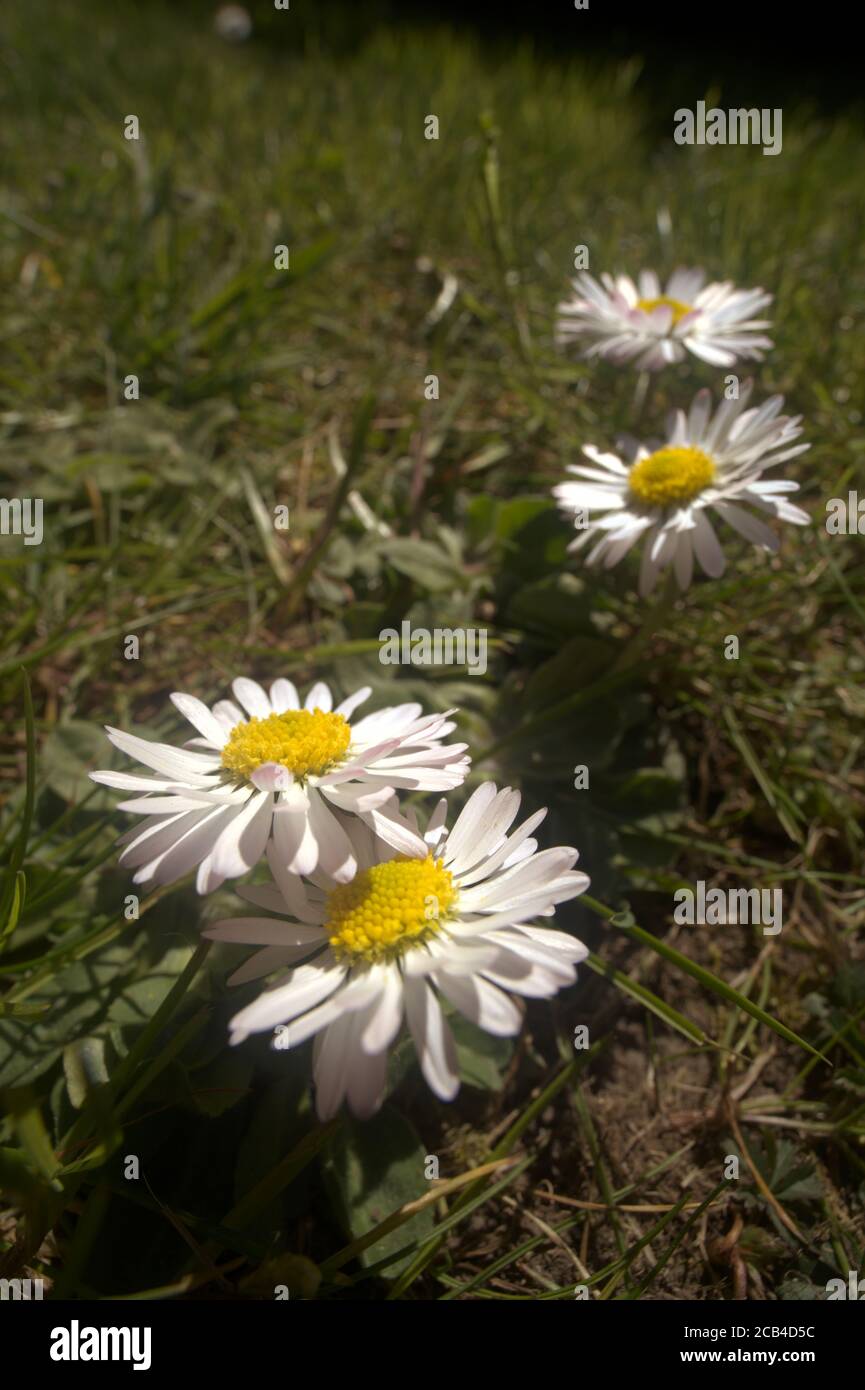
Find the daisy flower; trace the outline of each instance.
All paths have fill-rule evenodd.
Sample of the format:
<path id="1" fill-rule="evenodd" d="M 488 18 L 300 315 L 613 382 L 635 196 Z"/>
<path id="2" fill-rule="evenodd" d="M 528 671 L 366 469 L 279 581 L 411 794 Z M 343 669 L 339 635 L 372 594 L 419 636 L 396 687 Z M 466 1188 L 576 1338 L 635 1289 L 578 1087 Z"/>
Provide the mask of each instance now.
<path id="1" fill-rule="evenodd" d="M 451 1100 L 460 1088 L 456 1049 L 442 1006 L 443 999 L 488 1033 L 511 1037 L 521 1026 L 522 1008 L 513 995 L 546 998 L 576 979 L 574 965 L 588 954 L 584 946 L 563 931 L 529 925 L 534 917 L 552 917 L 555 905 L 584 891 L 590 879 L 572 867 L 579 856 L 574 848 L 538 849 L 532 834 L 547 813 L 542 809 L 509 833 L 520 806 L 520 793 L 485 783 L 472 794 L 450 831 L 446 830 L 446 802 L 443 798 L 413 846 L 398 855 L 357 819 L 350 826 L 358 868 L 352 881 L 339 884 L 320 872 L 308 883 L 286 874 L 276 853 L 268 851 L 275 885 L 241 888 L 242 897 L 280 916 L 231 919 L 205 929 L 206 937 L 261 947 L 230 979 L 230 984 L 259 979 L 284 966 L 290 973 L 231 1019 L 231 1043 L 241 1043 L 250 1033 L 275 1031 L 277 1048 L 294 1047 L 315 1035 L 313 1060 L 317 1113 L 323 1121 L 336 1114 L 345 1097 L 353 1114 L 364 1119 L 377 1111 L 384 1096 L 387 1054 L 405 1015 L 426 1081 L 440 1100 Z"/>
<path id="2" fill-rule="evenodd" d="M 663 289 L 654 271 L 641 271 L 636 286 L 629 276 L 602 274 L 600 283 L 585 271 L 573 279 L 574 297 L 559 304 L 555 338 L 561 344 L 576 338 L 587 340 L 586 357 L 603 356 L 618 364 L 632 362 L 642 370 L 655 370 L 684 359 L 686 351 L 715 366 L 730 367 L 740 359 L 759 359 L 773 343 L 759 331 L 769 326 L 769 321 L 753 317 L 771 302 L 772 296 L 761 289 L 739 290 L 730 282 L 715 282 L 705 285 L 705 273 L 698 269 L 676 269 Z"/>
<path id="3" fill-rule="evenodd" d="M 638 445 L 628 461 L 588 446 L 583 451 L 595 466 L 568 466 L 575 479 L 556 486 L 553 492 L 564 512 L 575 513 L 581 533 L 568 550 L 595 541 L 586 562 L 612 569 L 640 538 L 644 539 L 639 582 L 640 596 L 646 596 L 653 588 L 660 572 L 672 563 L 680 589 L 686 590 L 692 579 L 694 555 L 705 574 L 714 578 L 723 575 L 726 560 L 709 517 L 709 508 L 747 540 L 768 551 L 777 551 L 780 542 L 774 532 L 742 504 L 796 525 L 809 524 L 810 516 L 786 498 L 798 489 L 798 482 L 761 478 L 764 471 L 805 451 L 809 444 L 791 444 L 801 433 L 800 418 L 779 415 L 784 397 L 774 396 L 758 408 L 745 409 L 753 383 L 746 381 L 737 400 L 725 400 L 712 416 L 709 391 L 699 391 L 688 413 L 678 410 L 671 416 L 667 440 L 653 451 Z M 587 519 L 590 512 L 604 512 L 599 519 Z"/>
<path id="4" fill-rule="evenodd" d="M 108 726 L 106 730 L 113 745 L 158 774 L 149 777 L 106 770 L 89 774 L 95 782 L 144 795 L 120 803 L 119 809 L 147 817 L 124 836 L 120 863 L 137 869 L 133 881 L 153 886 L 171 883 L 197 866 L 197 891 L 209 893 L 226 879 L 243 875 L 260 860 L 272 831 L 275 855 L 288 873 L 308 873 L 320 868 L 338 880 L 352 878 L 357 865 L 345 824 L 347 815 L 365 816 L 398 849 L 415 838 L 391 803 L 397 790 L 450 790 L 462 783 L 470 766 L 465 743 L 442 744 L 455 726 L 446 713 L 423 716 L 421 704 L 408 703 L 379 710 L 353 723 L 350 716 L 372 691 L 364 686 L 334 708 L 331 690 L 321 681 L 312 686 L 302 706 L 292 681 L 277 678 L 267 693 L 257 682 L 241 676 L 231 685 L 236 702 L 222 699 L 211 708 L 192 695 L 174 692 L 170 699 L 199 734 L 184 748 L 152 742 Z"/>

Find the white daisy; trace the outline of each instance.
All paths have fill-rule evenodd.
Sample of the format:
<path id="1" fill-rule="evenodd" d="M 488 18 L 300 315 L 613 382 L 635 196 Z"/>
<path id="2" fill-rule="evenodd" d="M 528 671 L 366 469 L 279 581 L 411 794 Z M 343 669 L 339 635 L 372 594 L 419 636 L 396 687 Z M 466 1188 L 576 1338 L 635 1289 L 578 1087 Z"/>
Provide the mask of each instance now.
<path id="1" fill-rule="evenodd" d="M 801 433 L 800 418 L 779 415 L 784 397 L 774 396 L 758 408 L 744 409 L 754 383 L 747 381 L 737 400 L 724 400 L 713 416 L 709 391 L 699 391 L 687 415 L 679 409 L 670 418 L 667 441 L 653 451 L 638 445 L 628 462 L 588 445 L 583 451 L 595 466 L 569 466 L 568 471 L 579 480 L 556 485 L 553 492 L 563 510 L 574 515 L 581 533 L 569 547 L 569 551 L 595 540 L 586 562 L 613 568 L 640 538 L 644 539 L 639 585 L 641 597 L 649 594 L 663 568 L 673 563 L 679 587 L 684 591 L 692 580 L 694 554 L 706 575 L 718 578 L 725 570 L 725 559 L 708 514 L 709 507 L 742 536 L 765 550 L 776 552 L 780 543 L 773 530 L 742 506 L 743 502 L 780 520 L 800 525 L 809 524 L 810 516 L 786 498 L 800 486 L 795 481 L 761 480 L 764 471 L 807 450 L 808 444 L 791 445 Z M 590 519 L 590 512 L 605 512 L 601 519 Z"/>
<path id="2" fill-rule="evenodd" d="M 528 925 L 534 917 L 552 917 L 555 905 L 585 891 L 589 878 L 572 867 L 579 855 L 572 847 L 538 851 L 531 834 L 547 813 L 542 809 L 508 835 L 520 805 L 520 793 L 487 782 L 473 793 L 449 833 L 445 827 L 446 803 L 443 798 L 413 847 L 398 856 L 356 819 L 349 826 L 359 867 L 353 881 L 340 885 L 319 872 L 308 883 L 286 874 L 272 849 L 269 857 L 276 885 L 241 888 L 241 896 L 281 917 L 247 917 L 220 922 L 204 930 L 213 939 L 262 947 L 229 981 L 247 982 L 289 965 L 289 975 L 239 1012 L 231 1021 L 231 1042 L 238 1043 L 254 1032 L 275 1030 L 277 1048 L 296 1046 L 316 1034 L 313 1058 L 317 1112 L 322 1121 L 335 1115 L 345 1097 L 355 1115 L 366 1118 L 378 1109 L 384 1096 L 387 1053 L 405 1014 L 427 1083 L 441 1100 L 451 1100 L 460 1088 L 455 1044 L 439 1000 L 446 1000 L 479 1027 L 495 1035 L 514 1036 L 521 1026 L 522 1006 L 511 996 L 548 997 L 576 979 L 574 965 L 588 954 L 584 946 L 565 932 Z"/>
<path id="3" fill-rule="evenodd" d="M 397 848 L 414 841 L 410 829 L 392 806 L 397 789 L 447 791 L 461 784 L 468 770 L 467 744 L 440 742 L 456 727 L 446 713 L 423 716 L 420 704 L 409 703 L 386 708 L 351 723 L 352 712 L 372 693 L 367 686 L 334 707 L 330 688 L 320 681 L 311 688 L 302 707 L 293 682 L 278 678 L 267 693 L 256 681 L 241 677 L 231 685 L 237 703 L 223 699 L 210 708 L 191 694 L 173 693 L 170 699 L 200 734 L 183 748 L 152 742 L 107 726 L 108 737 L 115 746 L 156 772 L 156 778 L 104 770 L 90 774 L 95 782 L 145 795 L 120 803 L 119 809 L 148 817 L 121 838 L 125 846 L 120 862 L 137 870 L 133 881 L 154 886 L 173 882 L 198 865 L 197 888 L 203 894 L 250 870 L 261 858 L 272 830 L 278 862 L 293 874 L 310 873 L 318 867 L 338 880 L 352 878 L 357 865 L 345 826 L 345 813 L 363 816 Z"/>
<path id="4" fill-rule="evenodd" d="M 739 290 L 730 282 L 705 283 L 705 273 L 698 269 L 676 269 L 663 289 L 654 271 L 641 271 L 636 286 L 629 276 L 602 274 L 601 283 L 584 271 L 573 280 L 574 297 L 559 304 L 555 336 L 560 344 L 575 339 L 588 339 L 586 357 L 603 356 L 617 363 L 632 362 L 642 370 L 654 370 L 683 359 L 686 351 L 715 366 L 733 366 L 738 359 L 762 359 L 763 351 L 772 347 L 772 342 L 759 331 L 768 327 L 770 321 L 753 317 L 771 302 L 772 296 L 761 289 Z"/>

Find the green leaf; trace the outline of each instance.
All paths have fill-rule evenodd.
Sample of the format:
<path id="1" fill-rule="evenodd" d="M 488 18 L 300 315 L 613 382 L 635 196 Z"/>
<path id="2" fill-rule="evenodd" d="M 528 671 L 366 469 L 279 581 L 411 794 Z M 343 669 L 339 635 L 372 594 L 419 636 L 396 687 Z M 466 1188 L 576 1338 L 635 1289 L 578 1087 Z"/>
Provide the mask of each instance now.
<path id="1" fill-rule="evenodd" d="M 247 1232 L 250 1228 L 250 1223 L 263 1216 L 279 1197 L 296 1182 L 316 1156 L 323 1150 L 340 1125 L 340 1119 L 335 1119 L 306 1132 L 287 1154 L 265 1173 L 235 1204 L 221 1223 L 227 1228 Z"/>
<path id="2" fill-rule="evenodd" d="M 114 945 L 93 954 L 88 961 L 62 970 L 40 988 L 40 1001 L 49 1006 L 35 1021 L 7 1016 L 0 1018 L 0 1086 L 19 1086 L 32 1081 L 55 1063 L 65 1047 L 80 1037 L 89 1035 L 95 1023 L 103 1014 L 113 987 L 119 987 L 131 964 L 128 949 Z"/>
<path id="3" fill-rule="evenodd" d="M 287 1071 L 257 1095 L 237 1151 L 234 1178 L 234 1197 L 238 1202 L 257 1187 L 280 1162 L 304 1133 L 303 1124 L 308 1124 L 307 1080 L 305 1076 L 301 1079 Z M 250 1219 L 244 1228 L 247 1233 L 267 1241 L 273 1230 L 280 1224 L 287 1200 L 294 1197 L 297 1190 L 304 1199 L 307 1190 L 306 1173 L 303 1173 L 299 1182 L 286 1191 L 282 1190 Z"/>
<path id="4" fill-rule="evenodd" d="M 0 942 L 13 933 L 18 923 L 26 898 L 26 876 L 23 870 L 19 869 L 12 877 L 13 888 L 12 893 L 12 898 L 6 923 L 0 923 Z"/>
<path id="5" fill-rule="evenodd" d="M 90 1037 L 78 1040 L 65 1048 L 63 1054 L 63 1063 L 70 1102 L 75 1109 L 80 1109 L 92 1087 L 107 1083 L 109 1079 L 105 1058 L 105 1041 L 100 1038 Z"/>
<path id="6" fill-rule="evenodd" d="M 455 1013 L 449 1016 L 449 1022 L 456 1045 L 460 1076 L 465 1083 L 486 1090 L 499 1091 L 503 1085 L 504 1073 L 513 1051 L 512 1039 L 495 1037 L 472 1024 L 460 1014 Z"/>
<path id="7" fill-rule="evenodd" d="M 499 503 L 496 514 L 495 525 L 497 538 L 503 541 L 511 538 L 524 528 L 532 524 L 540 517 L 548 521 L 557 519 L 556 510 L 549 497 L 542 498 L 522 496 Z"/>
<path id="8" fill-rule="evenodd" d="M 250 1049 L 223 1048 L 219 1055 L 203 1067 L 196 1069 L 189 1078 L 191 1092 L 196 1108 L 207 1115 L 218 1116 L 233 1107 L 248 1094 L 253 1076 L 254 1064 Z"/>
<path id="9" fill-rule="evenodd" d="M 111 1004 L 108 1013 L 110 1023 L 123 1027 L 135 1025 L 141 1027 L 151 1019 L 170 991 L 194 953 L 192 947 L 182 946 L 169 949 L 155 967 L 151 967 L 145 975 L 129 984 Z"/>
<path id="10" fill-rule="evenodd" d="M 587 629 L 591 605 L 591 594 L 584 580 L 567 572 L 561 572 L 522 586 L 512 597 L 506 607 L 506 622 L 529 632 L 534 632 L 551 639 L 573 636 L 578 629 Z"/>
<path id="11" fill-rule="evenodd" d="M 87 721 L 71 720 L 52 730 L 44 744 L 41 761 L 47 785 L 67 802 L 77 802 L 93 790 L 94 786 L 87 773 L 106 765 L 110 751 L 103 731 L 96 725 Z M 112 805 L 112 798 L 98 792 L 88 803 L 88 810 L 97 810 Z"/>
<path id="12" fill-rule="evenodd" d="M 524 702 L 529 710 L 545 709 L 575 690 L 575 672 L 579 672 L 580 689 L 584 689 L 611 667 L 614 651 L 609 642 L 599 637 L 578 635 L 565 642 L 553 657 L 534 669 L 526 684 Z"/>
<path id="13" fill-rule="evenodd" d="M 405 1203 L 421 1197 L 429 1190 L 425 1174 L 425 1150 L 412 1126 L 389 1104 L 373 1118 L 363 1122 L 347 1121 L 328 1143 L 324 1175 L 340 1222 L 349 1238 L 360 1238 Z M 373 1264 L 414 1240 L 425 1238 L 434 1225 L 433 1209 L 426 1209 L 383 1237 L 358 1257 L 363 1265 Z M 407 1261 L 401 1261 L 391 1267 L 391 1274 L 397 1275 Z"/>
<path id="14" fill-rule="evenodd" d="M 9 1114 L 17 1137 L 33 1171 L 58 1190 L 59 1186 L 55 1178 L 58 1167 L 58 1161 L 41 1113 L 40 1103 L 28 1086 L 20 1089 L 6 1091 L 3 1096 L 3 1107 Z"/>
<path id="15" fill-rule="evenodd" d="M 821 1201 L 824 1195 L 820 1178 L 812 1161 L 802 1156 L 790 1140 L 767 1133 L 763 1138 L 749 1141 L 749 1151 L 754 1163 L 773 1195 L 783 1204 L 802 1202 Z"/>
<path id="16" fill-rule="evenodd" d="M 113 1025 L 112 1038 L 119 1051 L 126 1051 L 122 1031 L 147 1024 L 176 982 L 192 951 L 187 947 L 176 947 L 166 953 L 156 965 L 141 962 L 132 943 L 113 942 L 90 954 L 87 960 L 59 968 L 54 976 L 40 983 L 38 1003 L 48 1006 L 36 1021 L 0 1016 L 0 1086 L 21 1085 L 34 1079 L 56 1063 L 64 1049 L 81 1038 L 96 1036 Z"/>
<path id="17" fill-rule="evenodd" d="M 644 817 L 666 811 L 678 811 L 682 803 L 682 783 L 658 767 L 637 769 L 628 775 L 617 777 L 608 777 L 604 784 L 604 805 L 631 820 L 641 821 Z"/>
<path id="18" fill-rule="evenodd" d="M 458 571 L 451 560 L 438 546 L 421 539 L 397 539 L 384 542 L 379 549 L 379 553 L 392 567 L 427 590 L 435 592 L 461 587 L 465 582 L 465 575 Z"/>
<path id="19" fill-rule="evenodd" d="M 0 1146 L 0 1188 L 6 1198 L 12 1197 L 24 1200 L 42 1195 L 46 1186 L 29 1165 L 23 1151 L 6 1146 Z"/>

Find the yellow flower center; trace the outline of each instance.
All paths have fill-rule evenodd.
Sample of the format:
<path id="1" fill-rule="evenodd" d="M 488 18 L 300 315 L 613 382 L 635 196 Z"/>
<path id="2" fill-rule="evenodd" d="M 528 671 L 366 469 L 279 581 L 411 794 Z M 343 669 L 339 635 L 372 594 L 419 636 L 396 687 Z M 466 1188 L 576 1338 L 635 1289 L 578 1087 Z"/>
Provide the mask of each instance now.
<path id="1" fill-rule="evenodd" d="M 661 306 L 668 307 L 672 312 L 672 326 L 677 325 L 687 314 L 691 313 L 693 307 L 670 297 L 663 295 L 655 298 L 639 299 L 636 307 L 648 313 Z"/>
<path id="2" fill-rule="evenodd" d="M 328 894 L 325 927 L 337 958 L 363 959 L 369 961 L 395 958 L 411 946 L 418 945 L 438 933 L 442 921 L 456 896 L 451 873 L 429 854 L 425 860 L 400 857 L 362 871 L 348 884 L 337 886 Z"/>
<path id="3" fill-rule="evenodd" d="M 715 475 L 715 468 L 710 458 L 698 448 L 687 446 L 666 446 L 634 464 L 628 476 L 629 490 L 638 501 L 648 505 L 661 507 L 691 500 L 711 483 Z"/>
<path id="4" fill-rule="evenodd" d="M 222 751 L 222 766 L 242 778 L 249 778 L 262 764 L 270 762 L 281 764 L 300 780 L 312 775 L 322 776 L 342 759 L 350 745 L 351 731 L 347 720 L 339 714 L 315 710 L 293 710 L 260 718 L 253 717 L 233 728 Z"/>

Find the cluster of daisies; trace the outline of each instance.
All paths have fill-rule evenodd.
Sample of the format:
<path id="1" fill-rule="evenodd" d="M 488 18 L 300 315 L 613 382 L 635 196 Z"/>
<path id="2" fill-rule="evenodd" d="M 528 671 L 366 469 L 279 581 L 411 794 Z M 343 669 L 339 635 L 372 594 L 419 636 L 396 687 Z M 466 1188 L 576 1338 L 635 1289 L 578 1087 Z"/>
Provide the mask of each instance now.
<path id="1" fill-rule="evenodd" d="M 450 714 L 424 714 L 419 704 L 407 703 L 352 718 L 372 691 L 365 687 L 336 705 L 326 683 L 315 683 L 302 703 L 293 682 L 278 678 L 267 690 L 244 676 L 211 708 L 193 695 L 176 693 L 170 698 L 196 732 L 180 748 L 108 728 L 111 744 L 143 765 L 144 772 L 94 771 L 92 780 L 132 795 L 119 808 L 142 817 L 122 839 L 121 863 L 135 870 L 134 882 L 151 887 L 172 883 L 195 870 L 198 892 L 208 893 L 230 879 L 242 878 L 266 860 L 270 881 L 246 882 L 236 890 L 253 913 L 209 925 L 206 937 L 256 948 L 228 983 L 263 982 L 262 992 L 230 1021 L 233 1044 L 265 1031 L 280 1050 L 314 1038 L 313 1065 L 317 1112 L 322 1121 L 336 1114 L 344 1100 L 360 1119 L 374 1114 L 384 1100 L 388 1051 L 406 1020 L 428 1085 L 443 1100 L 453 1099 L 460 1085 L 456 1049 L 446 1015 L 452 1007 L 491 1035 L 514 1036 L 521 1026 L 523 997 L 549 997 L 571 982 L 587 949 L 565 931 L 531 924 L 589 886 L 572 847 L 539 849 L 534 833 L 547 813 L 542 810 L 516 825 L 521 795 L 488 782 L 476 788 L 454 819 L 444 794 L 427 819 L 400 803 L 399 792 L 452 792 L 464 782 L 470 766 L 466 743 L 445 742 L 455 727 Z"/>
<path id="2" fill-rule="evenodd" d="M 303 702 L 291 680 L 276 679 L 268 690 L 244 676 L 211 708 L 189 693 L 170 697 L 197 733 L 179 748 L 108 728 L 113 746 L 143 765 L 145 772 L 102 771 L 93 780 L 132 794 L 119 808 L 143 818 L 123 837 L 122 863 L 147 887 L 165 886 L 195 871 L 198 892 L 205 894 L 266 864 L 270 881 L 246 882 L 236 890 L 254 913 L 217 922 L 204 930 L 211 939 L 256 948 L 229 983 L 263 982 L 263 989 L 231 1022 L 232 1043 L 266 1031 L 280 1049 L 312 1039 L 317 1115 L 328 1120 L 346 1102 L 357 1117 L 372 1116 L 384 1100 L 388 1051 L 406 1021 L 429 1087 L 442 1099 L 452 1099 L 459 1087 L 458 1057 L 446 1014 L 453 1009 L 494 1035 L 514 1035 L 521 1026 L 523 997 L 549 997 L 573 980 L 586 948 L 564 931 L 532 925 L 589 885 L 572 847 L 540 849 L 534 836 L 544 810 L 516 825 L 521 795 L 488 782 L 477 787 L 454 819 L 446 797 L 465 781 L 470 763 L 465 743 L 449 743 L 453 711 L 425 715 L 420 704 L 405 703 L 353 719 L 372 690 L 364 687 L 337 705 L 326 683 L 314 683 Z M 787 498 L 799 485 L 762 474 L 801 452 L 799 419 L 781 415 L 782 397 L 750 407 L 750 381 L 713 411 L 708 393 L 701 390 L 687 411 L 674 412 L 665 441 L 632 447 L 624 457 L 592 447 L 554 494 L 581 531 L 571 549 L 592 543 L 587 563 L 613 567 L 642 538 L 640 593 L 649 594 L 662 570 L 671 566 L 682 590 L 691 582 L 695 560 L 712 578 L 722 575 L 725 560 L 708 510 L 765 550 L 777 550 L 777 535 L 756 513 L 801 525 L 810 518 Z M 652 371 L 691 354 L 724 369 L 772 347 L 760 315 L 771 296 L 725 283 L 705 285 L 701 271 L 678 270 L 663 288 L 654 273 L 597 281 L 585 272 L 574 282 L 575 298 L 559 306 L 559 341 L 588 340 L 587 353 Z M 399 800 L 402 792 L 445 792 L 426 820 Z"/>
<path id="3" fill-rule="evenodd" d="M 668 423 L 666 438 L 646 444 L 631 439 L 621 455 L 588 445 L 583 450 L 589 462 L 568 467 L 573 479 L 554 487 L 554 496 L 580 532 L 568 548 L 573 552 L 590 544 L 586 564 L 612 568 L 642 539 L 639 595 L 648 596 L 662 571 L 671 567 L 681 590 L 690 586 L 695 561 L 713 579 L 724 574 L 725 559 L 709 510 L 749 541 L 766 551 L 778 551 L 778 536 L 758 514 L 802 526 L 810 521 L 808 514 L 788 500 L 799 484 L 763 474 L 808 449 L 808 444 L 798 443 L 801 418 L 782 415 L 783 397 L 775 395 L 758 406 L 749 405 L 753 383 L 732 381 L 714 413 L 710 393 L 701 389 L 688 410 L 675 410 Z M 688 353 L 717 368 L 731 368 L 740 360 L 760 360 L 773 343 L 763 332 L 770 323 L 758 316 L 772 300 L 762 289 L 742 290 L 727 282 L 707 284 L 701 270 L 678 269 L 663 287 L 654 272 L 642 271 L 636 284 L 627 276 L 602 275 L 600 282 L 584 271 L 573 282 L 574 297 L 559 305 L 556 330 L 559 343 L 583 342 L 586 357 L 602 357 L 618 364 L 631 364 L 648 373 L 683 360 Z"/>

